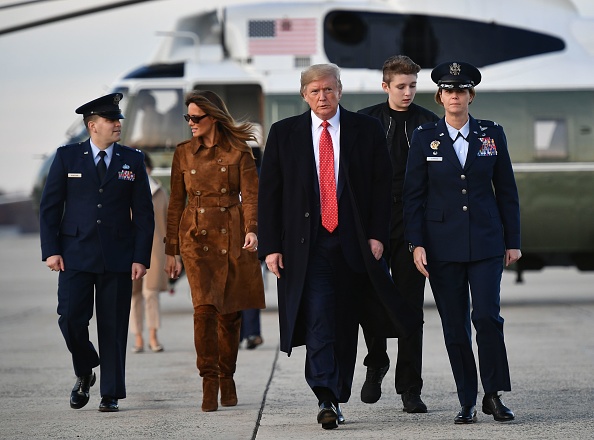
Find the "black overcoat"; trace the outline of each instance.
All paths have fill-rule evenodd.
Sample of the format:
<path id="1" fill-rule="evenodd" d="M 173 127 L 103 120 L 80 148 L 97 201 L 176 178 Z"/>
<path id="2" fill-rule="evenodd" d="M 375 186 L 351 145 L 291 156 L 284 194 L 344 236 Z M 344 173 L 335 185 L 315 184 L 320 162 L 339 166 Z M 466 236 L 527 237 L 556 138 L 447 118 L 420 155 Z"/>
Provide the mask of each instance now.
<path id="1" fill-rule="evenodd" d="M 320 204 L 311 128 L 311 112 L 305 113 L 279 121 L 271 127 L 264 153 L 259 185 L 259 237 L 258 252 L 261 259 L 272 253 L 283 254 L 284 269 L 278 282 L 278 297 L 281 350 L 290 354 L 293 347 L 304 344 L 304 329 L 300 327 L 298 316 L 311 246 L 315 241 L 320 221 Z M 373 259 L 367 240 L 374 237 L 386 246 L 389 241 L 389 227 L 391 203 L 391 164 L 380 123 L 377 119 L 348 111 L 340 107 L 340 154 L 339 177 L 337 188 L 339 209 L 339 226 L 341 245 L 346 260 L 354 271 L 368 274 L 370 288 L 362 289 L 361 296 L 366 307 L 363 322 L 375 322 L 374 332 L 386 336 L 395 336 L 406 333 L 421 323 L 422 317 L 407 307 L 396 292 L 384 262 Z"/>

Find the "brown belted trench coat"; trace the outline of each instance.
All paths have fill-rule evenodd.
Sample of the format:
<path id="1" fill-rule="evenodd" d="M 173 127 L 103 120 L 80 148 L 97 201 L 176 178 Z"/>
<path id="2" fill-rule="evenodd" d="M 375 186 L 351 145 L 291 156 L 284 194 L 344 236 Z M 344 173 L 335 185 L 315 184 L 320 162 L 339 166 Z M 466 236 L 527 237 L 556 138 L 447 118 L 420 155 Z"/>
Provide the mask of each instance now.
<path id="1" fill-rule="evenodd" d="M 261 268 L 255 252 L 242 249 L 247 232 L 257 233 L 257 204 L 258 178 L 255 163 L 248 146 L 244 152 L 225 144 L 208 147 L 201 144 L 198 139 L 194 138 L 178 145 L 173 157 L 171 173 L 171 193 L 168 211 L 166 247 L 165 254 L 170 255 L 181 255 L 190 286 L 194 306 L 213 304 L 222 315 L 250 308 L 265 308 L 265 303 Z"/>

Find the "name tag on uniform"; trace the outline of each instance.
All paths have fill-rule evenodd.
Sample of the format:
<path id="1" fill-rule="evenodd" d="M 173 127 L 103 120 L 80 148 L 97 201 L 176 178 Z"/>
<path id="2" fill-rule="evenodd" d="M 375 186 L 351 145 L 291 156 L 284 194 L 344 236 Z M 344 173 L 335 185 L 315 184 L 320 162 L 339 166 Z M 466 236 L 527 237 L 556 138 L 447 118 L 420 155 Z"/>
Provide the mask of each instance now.
<path id="1" fill-rule="evenodd" d="M 444 158 L 440 156 L 434 157 L 436 156 L 431 156 L 426 158 L 426 160 L 429 162 L 436 162 L 444 160 L 442 159 Z"/>
<path id="2" fill-rule="evenodd" d="M 80 178 L 82 177 L 82 173 L 68 173 L 68 177 L 71 178 Z"/>

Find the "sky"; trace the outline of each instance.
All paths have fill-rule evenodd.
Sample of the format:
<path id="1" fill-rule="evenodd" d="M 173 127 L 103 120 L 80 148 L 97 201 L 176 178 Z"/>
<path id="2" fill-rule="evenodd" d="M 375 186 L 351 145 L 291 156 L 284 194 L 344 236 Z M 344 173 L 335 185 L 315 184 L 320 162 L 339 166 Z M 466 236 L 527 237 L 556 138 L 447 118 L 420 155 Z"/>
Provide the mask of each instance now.
<path id="1" fill-rule="evenodd" d="M 0 36 L 0 194 L 29 194 L 44 156 L 65 142 L 67 129 L 80 117 L 73 112 L 78 106 L 110 92 L 111 84 L 122 74 L 150 61 L 162 39 L 155 32 L 173 30 L 176 20 L 190 11 L 197 11 L 210 3 L 202 0 L 157 0 L 86 16 Z M 39 2 L 16 8 L 3 8 L 20 0 L 0 0 L 0 29 L 79 9 L 105 4 L 107 0 L 56 0 Z M 239 3 L 245 0 L 225 0 L 225 3 Z"/>

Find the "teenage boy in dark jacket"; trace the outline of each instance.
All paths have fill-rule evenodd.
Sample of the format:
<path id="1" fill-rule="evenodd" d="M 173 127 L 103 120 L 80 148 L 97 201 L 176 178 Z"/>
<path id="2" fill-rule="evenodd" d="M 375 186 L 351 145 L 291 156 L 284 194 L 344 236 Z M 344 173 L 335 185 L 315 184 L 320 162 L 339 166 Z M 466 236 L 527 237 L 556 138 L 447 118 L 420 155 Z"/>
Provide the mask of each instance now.
<path id="1" fill-rule="evenodd" d="M 422 124 L 440 119 L 437 115 L 413 102 L 416 93 L 417 77 L 421 67 L 406 56 L 396 55 L 387 59 L 383 66 L 383 75 L 382 88 L 388 95 L 388 99 L 382 103 L 359 110 L 359 112 L 378 118 L 383 126 L 388 149 L 391 157 L 393 173 L 392 184 L 392 206 L 389 262 L 394 283 L 408 303 L 422 312 L 424 296 L 425 277 L 417 271 L 404 236 L 402 194 L 408 154 L 413 131 Z M 422 379 L 422 343 L 423 331 L 422 326 L 407 338 L 398 338 L 398 355 L 395 373 L 395 386 L 397 393 L 401 395 L 405 411 L 411 413 L 425 413 L 428 409 L 421 399 Z M 368 353 L 363 363 L 367 368 L 366 379 L 361 390 L 361 400 L 366 403 L 376 403 L 381 396 L 381 383 L 390 366 L 390 362 L 387 352 L 387 341 L 385 337 L 375 336 L 364 331 Z"/>

